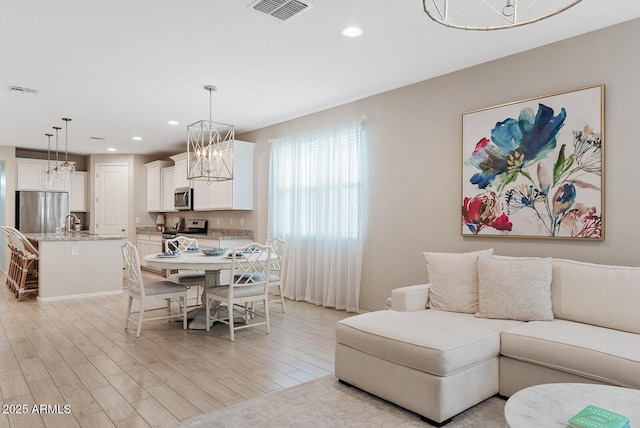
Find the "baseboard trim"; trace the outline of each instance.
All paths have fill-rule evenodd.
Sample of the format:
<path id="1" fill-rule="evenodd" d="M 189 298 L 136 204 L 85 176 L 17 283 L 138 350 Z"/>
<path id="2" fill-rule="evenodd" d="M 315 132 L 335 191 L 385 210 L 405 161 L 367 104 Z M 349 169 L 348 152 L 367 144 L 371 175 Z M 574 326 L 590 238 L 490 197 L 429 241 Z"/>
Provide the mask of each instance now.
<path id="1" fill-rule="evenodd" d="M 120 290 L 116 291 L 101 292 L 81 294 L 63 296 L 45 297 L 47 298 L 37 297 L 38 302 L 46 302 L 63 300 L 76 299 L 90 297 L 104 296 L 111 295 L 115 295 L 122 294 L 125 290 Z"/>

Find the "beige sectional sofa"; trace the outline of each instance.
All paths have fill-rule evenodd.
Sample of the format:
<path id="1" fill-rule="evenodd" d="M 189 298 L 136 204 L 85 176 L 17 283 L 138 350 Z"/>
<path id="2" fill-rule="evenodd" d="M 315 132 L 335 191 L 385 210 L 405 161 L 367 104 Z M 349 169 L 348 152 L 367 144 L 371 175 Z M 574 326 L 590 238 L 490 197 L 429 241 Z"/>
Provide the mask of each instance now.
<path id="1" fill-rule="evenodd" d="M 426 253 L 430 284 L 399 288 L 392 292 L 392 309 L 362 314 L 342 320 L 337 324 L 335 374 L 341 380 L 419 414 L 432 425 L 441 426 L 459 413 L 496 394 L 508 396 L 525 387 L 550 382 L 588 382 L 640 388 L 640 268 L 600 265 L 560 259 L 517 258 L 494 256 L 489 251 L 460 254 Z"/>

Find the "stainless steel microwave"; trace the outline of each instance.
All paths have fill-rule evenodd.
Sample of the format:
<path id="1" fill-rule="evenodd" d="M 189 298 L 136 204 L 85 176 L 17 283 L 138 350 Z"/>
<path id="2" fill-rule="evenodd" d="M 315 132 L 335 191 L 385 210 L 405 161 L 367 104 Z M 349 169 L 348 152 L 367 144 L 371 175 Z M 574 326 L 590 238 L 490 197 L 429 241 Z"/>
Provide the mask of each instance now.
<path id="1" fill-rule="evenodd" d="M 179 188 L 175 189 L 174 194 L 174 208 L 177 210 L 193 210 L 193 189 L 186 187 L 188 188 Z"/>

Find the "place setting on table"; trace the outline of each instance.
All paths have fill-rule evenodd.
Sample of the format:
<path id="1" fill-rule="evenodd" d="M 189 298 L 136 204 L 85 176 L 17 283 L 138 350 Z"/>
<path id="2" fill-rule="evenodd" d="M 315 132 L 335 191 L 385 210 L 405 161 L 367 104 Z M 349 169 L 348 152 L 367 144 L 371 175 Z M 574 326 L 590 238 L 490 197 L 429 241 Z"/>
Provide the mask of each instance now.
<path id="1" fill-rule="evenodd" d="M 160 253 L 147 255 L 143 258 L 146 264 L 152 268 L 171 270 L 204 271 L 205 281 L 203 292 L 200 300 L 202 304 L 189 310 L 189 330 L 206 330 L 206 317 L 205 313 L 206 291 L 207 287 L 220 286 L 220 270 L 231 270 L 235 252 L 235 260 L 241 260 L 249 257 L 254 252 L 252 248 L 247 248 L 243 251 L 225 248 L 207 248 L 191 247 L 184 250 L 168 250 Z M 234 321 L 241 323 L 245 321 L 242 313 L 234 309 Z M 220 311 L 219 316 L 224 318 L 227 314 L 227 308 L 219 305 L 215 310 Z"/>

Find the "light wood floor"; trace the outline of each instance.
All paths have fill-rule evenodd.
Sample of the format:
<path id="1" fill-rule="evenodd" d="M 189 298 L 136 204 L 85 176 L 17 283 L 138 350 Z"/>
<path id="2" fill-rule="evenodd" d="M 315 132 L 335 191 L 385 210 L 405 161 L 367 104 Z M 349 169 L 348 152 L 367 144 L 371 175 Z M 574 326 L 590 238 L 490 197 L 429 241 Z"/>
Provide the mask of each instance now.
<path id="1" fill-rule="evenodd" d="M 165 427 L 199 414 L 213 411 L 332 373 L 334 366 L 335 325 L 337 321 L 352 315 L 302 302 L 286 301 L 286 314 L 282 314 L 279 305 L 271 304 L 271 334 L 266 336 L 264 326 L 237 331 L 235 343 L 228 341 L 228 327 L 217 322 L 211 332 L 182 329 L 182 322 L 161 320 L 143 323 L 142 336 L 136 339 L 134 322 L 126 331 L 123 323 L 126 306 L 126 292 L 121 295 L 40 303 L 32 298 L 19 303 L 5 286 L 5 277 L 0 277 L 0 397 L 3 404 L 0 414 L 0 427 Z M 65 413 L 64 405 L 70 406 L 70 413 Z"/>

